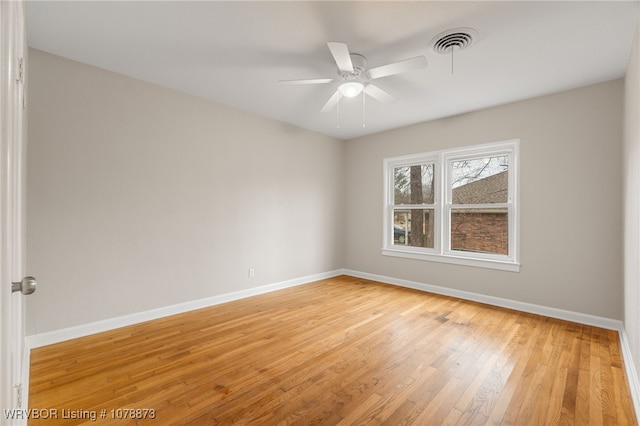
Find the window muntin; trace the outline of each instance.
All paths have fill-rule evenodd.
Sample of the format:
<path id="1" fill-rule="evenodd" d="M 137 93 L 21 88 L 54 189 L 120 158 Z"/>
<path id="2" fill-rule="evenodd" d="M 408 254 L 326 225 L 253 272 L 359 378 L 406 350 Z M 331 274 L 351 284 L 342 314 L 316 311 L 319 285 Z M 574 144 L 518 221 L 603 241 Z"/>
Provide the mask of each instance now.
<path id="1" fill-rule="evenodd" d="M 518 246 L 517 172 L 519 140 L 409 156 L 385 159 L 385 175 L 387 180 L 383 254 L 388 255 L 463 264 L 509 270 L 519 271 Z"/>

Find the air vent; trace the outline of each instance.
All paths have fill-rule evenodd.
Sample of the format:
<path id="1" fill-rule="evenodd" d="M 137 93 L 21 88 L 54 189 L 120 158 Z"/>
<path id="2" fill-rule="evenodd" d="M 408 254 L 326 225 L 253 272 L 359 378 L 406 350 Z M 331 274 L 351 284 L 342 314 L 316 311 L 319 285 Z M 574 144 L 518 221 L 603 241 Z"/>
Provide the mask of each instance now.
<path id="1" fill-rule="evenodd" d="M 434 52 L 441 54 L 446 54 L 450 53 L 454 50 L 462 50 L 472 45 L 478 39 L 478 32 L 470 28 L 457 28 L 455 29 L 448 30 L 439 34 L 432 39 L 431 44 Z"/>

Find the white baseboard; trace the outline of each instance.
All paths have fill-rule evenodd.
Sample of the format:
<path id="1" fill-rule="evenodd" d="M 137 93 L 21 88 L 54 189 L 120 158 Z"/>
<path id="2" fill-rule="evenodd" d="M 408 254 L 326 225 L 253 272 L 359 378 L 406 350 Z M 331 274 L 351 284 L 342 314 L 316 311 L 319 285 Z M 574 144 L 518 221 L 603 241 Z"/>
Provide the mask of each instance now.
<path id="1" fill-rule="evenodd" d="M 613 330 L 620 330 L 622 327 L 622 321 L 554 308 L 492 296 L 417 282 L 350 270 L 344 270 L 344 274 L 356 277 L 428 292 L 496 306 L 549 317 Z"/>
<path id="2" fill-rule="evenodd" d="M 27 351 L 36 348 L 119 328 L 190 311 L 275 291 L 337 276 L 343 274 L 343 270 L 335 270 L 257 287 L 196 300 L 146 311 L 62 329 L 28 336 L 26 337 Z"/>
<path id="3" fill-rule="evenodd" d="M 623 330 L 622 321 L 517 301 L 417 282 L 346 269 L 340 269 L 239 291 L 150 310 L 58 330 L 27 336 L 26 340 L 28 349 L 40 347 L 143 322 L 220 304 L 245 298 L 341 275 L 348 275 L 356 277 L 423 291 L 487 304 L 574 322 L 618 331 Z"/>
<path id="4" fill-rule="evenodd" d="M 21 374 L 20 383 L 22 387 L 21 392 L 21 401 L 16 408 L 21 409 L 28 409 L 29 405 L 30 364 L 30 349 L 25 340 L 22 356 Z M 27 426 L 27 419 L 25 415 L 25 418 L 14 419 L 10 421 L 10 424 L 14 426 Z M 3 412 L 3 418 L 6 420 L 5 416 Z"/>
<path id="5" fill-rule="evenodd" d="M 625 328 L 623 326 L 619 331 L 620 342 L 621 348 L 621 352 L 630 389 L 636 414 L 636 416 L 640 416 L 640 383 L 635 365 L 633 361 L 633 357 Z"/>

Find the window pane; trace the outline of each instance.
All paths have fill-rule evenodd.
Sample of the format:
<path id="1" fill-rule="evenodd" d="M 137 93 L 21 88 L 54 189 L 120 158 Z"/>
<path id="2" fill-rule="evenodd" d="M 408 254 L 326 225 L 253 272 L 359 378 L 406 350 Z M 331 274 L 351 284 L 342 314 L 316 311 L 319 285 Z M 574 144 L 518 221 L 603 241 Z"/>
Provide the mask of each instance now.
<path id="1" fill-rule="evenodd" d="M 434 248 L 434 209 L 397 209 L 394 210 L 393 245 Z"/>
<path id="2" fill-rule="evenodd" d="M 420 164 L 422 165 L 395 167 L 394 170 L 394 204 L 433 204 L 434 198 L 434 187 L 433 183 L 434 179 L 434 164 Z"/>
<path id="3" fill-rule="evenodd" d="M 497 203 L 506 203 L 508 200 L 508 171 L 509 167 L 508 163 L 509 157 L 506 155 L 474 159 L 452 162 L 452 198 L 453 204 L 474 204 Z"/>
<path id="4" fill-rule="evenodd" d="M 452 209 L 451 214 L 451 250 L 485 253 L 509 255 L 508 238 L 508 210 L 505 208 L 494 209 L 489 208 L 485 209 Z"/>

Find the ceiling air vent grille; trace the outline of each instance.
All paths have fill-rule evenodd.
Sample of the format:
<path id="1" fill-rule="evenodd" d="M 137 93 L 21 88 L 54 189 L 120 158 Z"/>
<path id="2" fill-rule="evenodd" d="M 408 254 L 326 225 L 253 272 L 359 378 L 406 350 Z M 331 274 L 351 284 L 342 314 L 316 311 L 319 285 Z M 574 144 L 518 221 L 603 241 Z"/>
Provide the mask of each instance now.
<path id="1" fill-rule="evenodd" d="M 432 39 L 431 44 L 433 49 L 436 53 L 443 54 L 451 53 L 453 49 L 462 50 L 472 45 L 478 39 L 478 32 L 470 28 L 455 28 L 457 29 L 448 30 L 439 34 Z"/>

